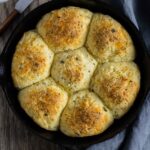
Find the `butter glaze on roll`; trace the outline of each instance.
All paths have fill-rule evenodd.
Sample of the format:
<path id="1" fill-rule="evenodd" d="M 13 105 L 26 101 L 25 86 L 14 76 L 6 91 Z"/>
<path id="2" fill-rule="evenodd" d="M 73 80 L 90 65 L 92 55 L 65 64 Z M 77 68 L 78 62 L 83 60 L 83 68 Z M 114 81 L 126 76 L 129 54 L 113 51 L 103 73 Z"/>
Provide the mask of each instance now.
<path id="1" fill-rule="evenodd" d="M 56 54 L 54 59 L 51 71 L 51 76 L 60 84 L 65 87 L 68 91 L 73 92 L 80 90 L 85 89 L 89 87 L 89 83 L 94 71 L 95 71 L 97 64 L 96 60 L 90 55 L 84 47 L 83 48 L 77 49 L 76 50 L 63 52 Z"/>
<path id="2" fill-rule="evenodd" d="M 19 101 L 21 106 L 28 115 L 41 127 L 47 130 L 51 130 L 54 131 L 58 129 L 60 116 L 63 110 L 66 105 L 68 100 L 68 96 L 64 89 L 55 83 L 53 79 L 49 78 L 48 78 L 44 80 L 31 86 L 24 89 L 19 92 L 19 97 L 18 95 Z"/>
<path id="3" fill-rule="evenodd" d="M 140 88 L 140 73 L 138 68 L 136 64 L 132 62 L 121 62 L 117 63 L 106 63 L 98 66 L 91 80 L 91 84 L 90 87 L 94 92 L 98 94 L 108 108 L 112 111 L 115 118 L 118 119 L 122 117 L 129 109 L 133 104 Z"/>
<path id="4" fill-rule="evenodd" d="M 87 90 L 83 90 L 85 91 L 80 91 L 76 93 L 70 98 L 68 103 L 61 117 L 60 126 L 60 130 L 65 134 L 72 137 L 83 137 L 95 135 L 102 133 L 105 130 L 111 125 L 113 121 L 113 117 L 111 113 L 107 107 L 103 105 L 102 101 L 98 98 L 96 94 Z"/>
<path id="5" fill-rule="evenodd" d="M 134 60 L 135 56 L 135 49 L 132 40 L 130 36 L 125 29 L 121 24 L 111 17 L 107 15 L 99 14 L 94 14 L 93 17 L 92 21 L 90 25 L 90 29 L 87 38 L 86 46 L 88 50 L 100 63 L 109 62 L 113 62 L 130 61 Z"/>
<path id="6" fill-rule="evenodd" d="M 53 59 L 54 54 L 53 53 L 48 47 L 42 39 L 36 32 L 32 31 L 25 32 L 23 36 L 17 45 L 16 50 L 13 57 L 12 66 L 12 76 L 14 84 L 17 88 L 21 89 L 39 81 L 43 79 L 44 79 L 50 75 L 50 69 Z"/>
<path id="7" fill-rule="evenodd" d="M 86 38 L 89 25 L 92 15 L 92 14 L 89 10 L 76 7 L 66 7 L 56 10 L 55 10 L 45 15 L 40 21 L 37 26 L 37 29 L 40 34 L 51 49 L 56 53 L 61 51 L 70 50 L 76 49 L 83 46 Z"/>

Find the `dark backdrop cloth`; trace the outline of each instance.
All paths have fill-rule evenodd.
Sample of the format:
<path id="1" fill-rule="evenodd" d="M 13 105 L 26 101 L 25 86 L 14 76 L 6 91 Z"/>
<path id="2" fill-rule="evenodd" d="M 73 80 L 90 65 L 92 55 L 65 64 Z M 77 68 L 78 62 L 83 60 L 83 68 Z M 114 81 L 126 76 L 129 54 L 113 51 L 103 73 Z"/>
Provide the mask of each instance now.
<path id="1" fill-rule="evenodd" d="M 133 124 L 123 131 L 112 138 L 106 141 L 92 146 L 87 149 L 90 150 L 150 150 L 150 91 L 141 110 L 140 114 Z M 149 55 L 150 53 L 150 0 L 98 0 L 108 3 L 114 7 L 122 13 L 124 13 L 137 27 L 141 33 L 148 49 Z"/>

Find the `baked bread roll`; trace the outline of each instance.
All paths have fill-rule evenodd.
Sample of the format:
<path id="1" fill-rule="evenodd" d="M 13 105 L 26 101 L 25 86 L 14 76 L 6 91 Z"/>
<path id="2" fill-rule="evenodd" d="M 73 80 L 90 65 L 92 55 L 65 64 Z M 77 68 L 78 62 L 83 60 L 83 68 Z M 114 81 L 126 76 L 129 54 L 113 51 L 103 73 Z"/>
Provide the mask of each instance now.
<path id="1" fill-rule="evenodd" d="M 60 116 L 63 110 L 67 103 L 68 97 L 67 93 L 58 85 L 55 83 L 53 79 L 49 78 L 46 79 L 20 91 L 19 94 L 18 98 L 21 106 L 28 115 L 41 127 L 47 130 L 57 130 L 59 125 Z"/>
<path id="2" fill-rule="evenodd" d="M 77 49 L 77 48 L 82 47 L 85 41 L 88 29 L 89 24 L 92 16 L 92 14 L 89 10 L 81 8 L 75 7 L 66 7 L 56 10 L 53 11 L 45 15 L 40 21 L 37 26 L 37 29 L 40 34 L 51 49 L 55 52 Z"/>
<path id="3" fill-rule="evenodd" d="M 109 62 L 114 62 L 129 61 L 134 60 L 135 56 L 135 49 L 131 38 L 127 32 L 122 25 L 111 17 L 106 15 L 100 14 L 94 14 L 93 17 L 90 27 L 89 33 L 87 39 L 86 46 L 88 50 L 100 63 Z"/>
<path id="4" fill-rule="evenodd" d="M 95 13 L 83 8 L 68 6 L 49 12 L 43 16 L 36 26 L 36 30 L 26 32 L 17 45 L 13 58 L 11 71 L 14 84 L 19 91 L 18 100 L 19 98 L 20 105 L 28 115 L 39 126 L 47 130 L 55 131 L 59 129 L 67 136 L 76 137 L 84 137 L 96 135 L 103 132 L 112 124 L 114 119 L 119 119 L 128 111 L 133 104 L 140 89 L 140 72 L 137 66 L 133 61 L 135 57 L 135 50 L 133 41 L 123 26 L 110 16 L 99 13 Z"/>
<path id="5" fill-rule="evenodd" d="M 49 76 L 50 74 L 50 69 L 53 59 L 53 53 L 48 47 L 45 43 L 37 33 L 33 31 L 29 31 L 25 33 L 24 34 L 23 36 L 17 45 L 16 50 L 13 57 L 12 64 L 12 76 L 14 84 L 16 87 L 21 89 L 41 80 Z"/>
<path id="6" fill-rule="evenodd" d="M 121 62 L 117 63 L 113 62 L 115 63 L 106 63 L 98 66 L 98 67 L 95 72 L 93 77 L 92 77 L 90 86 L 91 90 L 92 90 L 99 95 L 99 96 L 110 110 L 113 112 L 114 118 L 118 119 L 124 115 L 132 105 L 138 93 L 140 86 L 140 73 L 138 68 L 136 64 L 132 62 Z"/>
<path id="7" fill-rule="evenodd" d="M 102 133 L 105 130 L 111 125 L 113 121 L 113 117 L 111 113 L 108 108 L 106 108 L 101 101 L 93 92 L 89 92 L 88 90 L 83 90 L 85 91 L 79 91 L 79 92 L 74 94 L 69 100 L 69 101 L 61 117 L 60 126 L 60 130 L 65 134 L 72 137 L 83 137 L 95 135 Z"/>
<path id="8" fill-rule="evenodd" d="M 88 88 L 91 76 L 92 76 L 97 64 L 97 63 L 93 57 L 88 53 L 84 47 L 76 50 L 63 52 L 56 54 L 54 59 L 51 71 L 51 75 L 55 80 L 56 81 L 63 86 L 68 90 L 72 92 L 74 92 L 83 89 Z"/>

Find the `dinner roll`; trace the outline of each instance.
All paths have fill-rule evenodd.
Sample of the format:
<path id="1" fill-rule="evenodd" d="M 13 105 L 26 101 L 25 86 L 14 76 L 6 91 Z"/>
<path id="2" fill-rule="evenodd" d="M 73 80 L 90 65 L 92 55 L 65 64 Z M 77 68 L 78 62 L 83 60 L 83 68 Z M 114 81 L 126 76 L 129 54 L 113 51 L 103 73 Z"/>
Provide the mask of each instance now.
<path id="1" fill-rule="evenodd" d="M 95 92 L 96 92 L 106 105 L 109 109 L 110 108 L 113 113 L 114 117 L 117 119 L 121 117 L 126 113 L 133 103 L 136 97 L 140 87 L 140 73 L 138 68 L 136 64 L 132 62 L 121 62 L 117 63 L 114 62 L 110 63 L 106 63 L 98 66 L 91 81 L 90 88 Z"/>
<path id="2" fill-rule="evenodd" d="M 87 39 L 86 46 L 88 50 L 92 55 L 96 57 L 99 62 L 102 63 L 111 61 L 112 62 L 129 61 L 134 60 L 135 56 L 135 49 L 131 38 L 127 32 L 121 24 L 109 16 L 101 14 L 94 14 L 93 17 L 90 27 L 90 30 Z"/>
<path id="3" fill-rule="evenodd" d="M 48 78 L 44 80 L 31 86 L 24 89 L 19 92 L 19 101 L 21 106 L 28 115 L 41 127 L 48 130 L 57 130 L 59 125 L 60 116 L 63 110 L 66 105 L 68 99 L 68 95 L 67 94 L 60 86 L 55 83 L 53 79 L 49 78 Z"/>
<path id="4" fill-rule="evenodd" d="M 23 36 L 17 45 L 16 50 L 13 57 L 12 64 L 12 76 L 14 84 L 17 88 L 23 88 L 41 80 L 47 77 L 50 73 L 50 69 L 53 58 L 53 53 L 48 47 L 37 33 L 33 31 L 29 31 L 25 33 L 24 34 Z"/>
<path id="5" fill-rule="evenodd" d="M 92 15 L 92 14 L 89 10 L 76 7 L 66 7 L 56 10 L 53 11 L 45 15 L 40 21 L 37 26 L 37 29 L 40 34 L 46 42 L 50 48 L 51 49 L 55 52 L 63 51 L 68 50 L 76 49 L 83 46 L 84 43 L 86 38 L 88 28 Z"/>
<path id="6" fill-rule="evenodd" d="M 63 52 L 56 54 L 54 59 L 51 71 L 51 75 L 55 80 L 56 81 L 63 86 L 68 90 L 72 92 L 87 88 L 88 88 L 91 76 L 92 76 L 97 64 L 97 63 L 93 57 L 88 53 L 84 47 L 76 50 Z"/>
<path id="7" fill-rule="evenodd" d="M 60 130 L 65 134 L 72 137 L 84 137 L 89 136 L 96 135 L 103 132 L 105 130 L 111 125 L 113 121 L 113 117 L 111 113 L 108 108 L 106 108 L 98 97 L 92 92 L 87 91 L 89 90 L 85 90 L 83 91 L 79 91 L 79 92 L 74 94 L 69 100 L 69 101 L 62 114 L 60 122 Z"/>

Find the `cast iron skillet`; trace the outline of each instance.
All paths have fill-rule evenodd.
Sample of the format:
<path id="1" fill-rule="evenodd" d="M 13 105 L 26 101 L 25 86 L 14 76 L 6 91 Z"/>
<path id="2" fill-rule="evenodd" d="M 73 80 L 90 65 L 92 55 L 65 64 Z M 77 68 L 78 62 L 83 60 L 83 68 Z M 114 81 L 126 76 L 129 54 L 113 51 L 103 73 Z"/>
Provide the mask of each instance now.
<path id="1" fill-rule="evenodd" d="M 46 3 L 37 8 L 31 12 L 21 21 L 13 32 L 8 41 L 0 57 L 0 83 L 3 90 L 7 99 L 9 104 L 13 111 L 18 117 L 21 120 L 36 133 L 42 137 L 50 141 L 67 147 L 71 149 L 75 149 L 77 147 L 87 147 L 91 145 L 105 140 L 110 138 L 128 126 L 136 117 L 144 101 L 149 90 L 150 84 L 150 68 L 149 70 L 150 62 L 150 58 L 147 53 L 145 45 L 141 36 L 135 26 L 124 16 L 117 12 L 110 6 L 101 2 L 92 1 L 82 1 L 80 2 L 72 0 L 54 0 L 54 1 Z M 94 12 L 99 12 L 110 15 L 121 23 L 126 29 L 130 34 L 134 42 L 136 49 L 137 54 L 135 62 L 137 63 L 140 69 L 141 73 L 141 87 L 138 95 L 134 104 L 127 114 L 119 120 L 116 120 L 113 125 L 102 134 L 90 137 L 82 138 L 74 138 L 68 137 L 63 134 L 59 131 L 57 132 L 53 132 L 47 131 L 41 128 L 34 123 L 25 113 L 21 108 L 19 104 L 17 99 L 17 95 L 18 91 L 14 86 L 12 82 L 11 73 L 11 67 L 12 57 L 15 50 L 16 45 L 22 36 L 24 32 L 29 30 L 34 29 L 37 23 L 45 13 L 49 12 L 52 10 L 60 8 L 66 6 L 77 6 L 81 7 L 86 8 Z"/>

